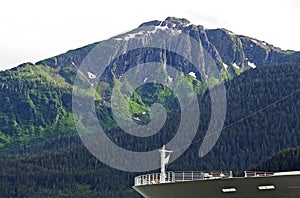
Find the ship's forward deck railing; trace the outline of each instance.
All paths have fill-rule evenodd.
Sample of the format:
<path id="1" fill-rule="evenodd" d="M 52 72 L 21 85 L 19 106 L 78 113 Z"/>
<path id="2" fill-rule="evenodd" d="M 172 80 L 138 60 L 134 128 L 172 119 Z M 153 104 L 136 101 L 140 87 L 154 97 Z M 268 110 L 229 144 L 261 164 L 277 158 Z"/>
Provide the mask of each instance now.
<path id="1" fill-rule="evenodd" d="M 269 176 L 273 176 L 274 174 L 273 172 L 269 172 L 257 171 L 244 171 L 244 177 L 254 177 Z"/>
<path id="2" fill-rule="evenodd" d="M 211 179 L 228 178 L 232 178 L 233 176 L 232 171 L 175 171 L 177 172 L 172 171 L 166 173 L 166 178 L 164 183 L 169 183 L 186 181 L 203 180 Z M 135 186 L 146 185 L 153 184 L 157 184 L 161 183 L 160 181 L 161 173 L 155 173 L 151 174 L 148 174 L 135 177 Z"/>

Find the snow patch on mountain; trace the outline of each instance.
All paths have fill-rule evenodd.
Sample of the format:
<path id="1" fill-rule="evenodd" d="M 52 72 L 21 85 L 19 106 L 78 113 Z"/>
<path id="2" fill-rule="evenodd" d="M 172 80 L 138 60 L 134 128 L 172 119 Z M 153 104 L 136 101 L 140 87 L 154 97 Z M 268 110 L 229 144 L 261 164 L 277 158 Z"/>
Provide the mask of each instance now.
<path id="1" fill-rule="evenodd" d="M 138 117 L 134 117 L 133 119 L 139 121 L 140 121 L 142 120 Z"/>
<path id="2" fill-rule="evenodd" d="M 189 72 L 189 74 L 188 75 L 193 77 L 196 78 L 197 78 L 195 73 L 193 72 Z"/>
<path id="3" fill-rule="evenodd" d="M 94 74 L 90 72 L 87 72 L 89 78 L 91 79 L 95 79 L 97 76 Z"/>
<path id="4" fill-rule="evenodd" d="M 240 67 L 235 63 L 233 63 L 233 67 L 238 68 L 236 69 L 240 69 Z"/>
<path id="5" fill-rule="evenodd" d="M 124 39 L 127 41 L 130 39 L 132 39 L 139 35 L 141 36 L 144 35 L 143 31 L 138 31 L 140 32 L 129 34 L 127 34 Z"/>
<path id="6" fill-rule="evenodd" d="M 248 60 L 248 65 L 252 68 L 256 68 L 256 65 L 253 63 L 249 61 Z"/>
<path id="7" fill-rule="evenodd" d="M 151 34 L 155 33 L 159 30 L 165 30 L 169 28 L 166 26 L 156 26 L 155 25 L 154 30 L 148 31 L 145 33 Z"/>
<path id="8" fill-rule="evenodd" d="M 224 63 L 223 64 L 224 68 L 227 70 L 228 69 L 228 65 Z"/>
<path id="9" fill-rule="evenodd" d="M 253 39 L 251 39 L 251 41 L 257 44 L 258 41 Z"/>

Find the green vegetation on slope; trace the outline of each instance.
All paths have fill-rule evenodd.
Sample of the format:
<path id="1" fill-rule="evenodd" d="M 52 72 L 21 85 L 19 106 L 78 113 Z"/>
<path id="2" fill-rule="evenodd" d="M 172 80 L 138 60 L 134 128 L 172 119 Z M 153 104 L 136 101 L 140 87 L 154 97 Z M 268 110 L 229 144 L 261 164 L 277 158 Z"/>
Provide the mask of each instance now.
<path id="1" fill-rule="evenodd" d="M 260 165 L 255 168 L 257 170 L 268 171 L 272 171 L 276 172 L 281 171 L 299 171 L 300 169 L 300 147 L 295 147 L 297 148 L 293 148 L 287 149 L 273 156 Z"/>
<path id="2" fill-rule="evenodd" d="M 134 174 L 125 173 L 120 171 L 117 171 L 103 165 L 95 158 L 82 146 L 76 148 L 66 149 L 62 151 L 45 152 L 37 154 L 25 154 L 13 157 L 2 157 L 0 160 L 0 187 L 1 197 L 29 197 L 34 198 L 47 197 L 73 197 L 88 198 L 92 197 L 103 198 L 139 198 L 139 195 L 129 188 L 133 183 Z"/>
<path id="3" fill-rule="evenodd" d="M 285 149 L 299 146 L 300 135 L 299 114 L 298 110 L 300 106 L 299 96 L 300 74 L 298 65 L 283 65 L 249 70 L 238 77 L 226 83 L 228 108 L 224 128 L 218 142 L 209 154 L 203 158 L 198 158 L 198 151 L 204 135 L 207 129 L 210 117 L 210 100 L 208 92 L 199 98 L 201 112 L 200 123 L 196 140 L 184 154 L 167 168 L 171 170 L 220 169 L 230 169 L 237 173 L 256 166 L 275 154 Z M 1 194 L 9 196 L 29 196 L 33 197 L 48 196 L 67 197 L 71 195 L 75 197 L 91 197 L 95 196 L 104 197 L 134 197 L 131 191 L 132 180 L 135 175 L 117 171 L 107 167 L 97 160 L 82 147 L 79 137 L 74 139 L 66 135 L 56 139 L 35 143 L 24 151 L 30 154 L 25 154 L 8 157 L 3 156 L 0 165 L 2 184 Z M 170 112 L 166 123 L 160 133 L 148 138 L 137 138 L 124 133 L 120 129 L 116 128 L 106 131 L 108 135 L 115 143 L 128 150 L 143 151 L 152 150 L 169 141 L 173 136 L 180 122 L 180 112 Z M 298 157 L 299 151 L 287 152 L 277 158 L 272 158 L 272 162 L 267 162 L 265 166 L 258 169 L 265 169 L 270 171 L 289 170 L 296 168 L 299 161 Z M 106 114 L 110 116 L 110 110 L 106 109 Z M 55 133 L 54 128 L 51 133 Z M 13 141 L 17 144 L 21 142 Z"/>

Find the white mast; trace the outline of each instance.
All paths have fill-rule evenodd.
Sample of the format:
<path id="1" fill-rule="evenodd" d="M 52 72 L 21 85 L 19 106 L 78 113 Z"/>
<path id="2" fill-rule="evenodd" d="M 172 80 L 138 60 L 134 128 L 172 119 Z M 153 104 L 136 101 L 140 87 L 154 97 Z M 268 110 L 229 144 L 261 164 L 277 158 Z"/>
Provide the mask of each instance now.
<path id="1" fill-rule="evenodd" d="M 159 150 L 161 157 L 161 168 L 160 179 L 160 183 L 165 183 L 166 179 L 166 165 L 168 164 L 170 156 L 170 152 L 171 153 L 174 151 L 169 151 L 165 149 L 165 145 L 164 144 L 161 150 Z"/>

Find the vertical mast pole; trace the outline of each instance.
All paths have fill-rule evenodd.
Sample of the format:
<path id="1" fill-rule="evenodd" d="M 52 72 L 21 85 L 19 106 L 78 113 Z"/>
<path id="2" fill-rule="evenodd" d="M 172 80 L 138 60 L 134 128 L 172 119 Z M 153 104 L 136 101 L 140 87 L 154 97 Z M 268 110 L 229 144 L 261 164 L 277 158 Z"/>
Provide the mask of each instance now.
<path id="1" fill-rule="evenodd" d="M 173 151 L 169 151 L 165 149 L 165 145 L 163 145 L 162 149 L 159 150 L 161 159 L 161 168 L 160 179 L 160 183 L 165 183 L 166 181 L 166 165 L 167 165 L 169 161 L 170 153 L 174 152 Z M 168 157 L 167 155 L 168 153 Z"/>

